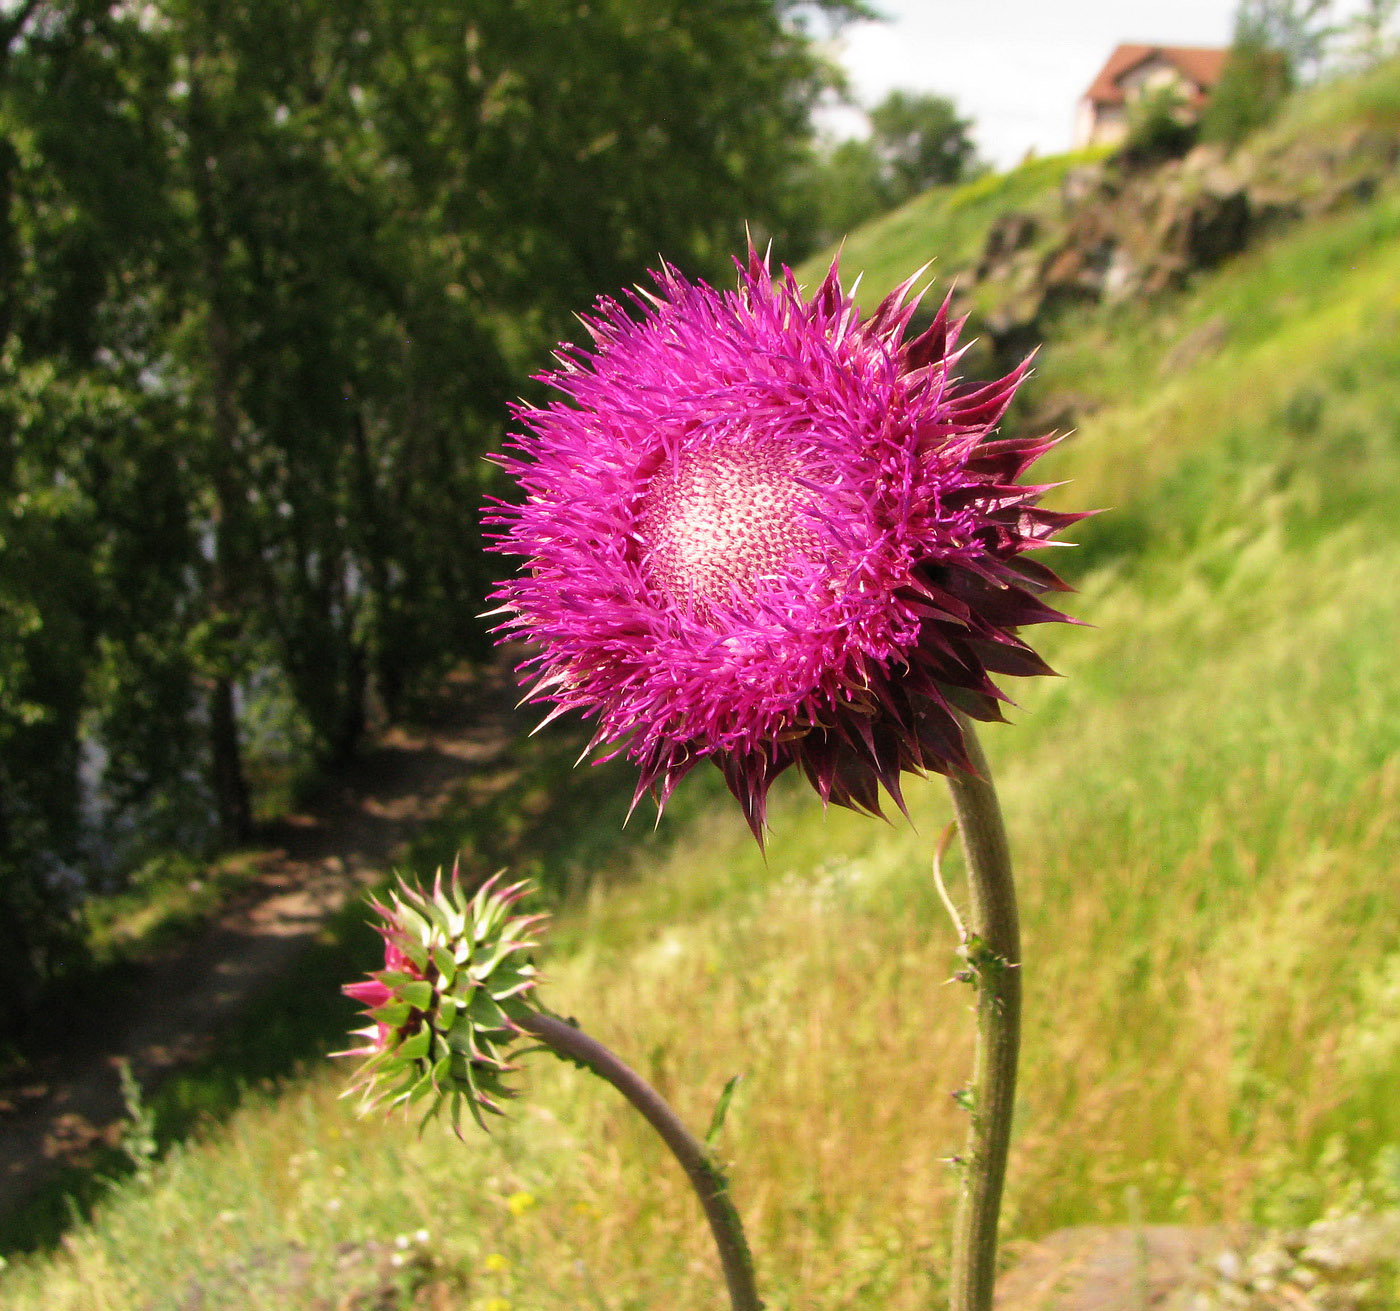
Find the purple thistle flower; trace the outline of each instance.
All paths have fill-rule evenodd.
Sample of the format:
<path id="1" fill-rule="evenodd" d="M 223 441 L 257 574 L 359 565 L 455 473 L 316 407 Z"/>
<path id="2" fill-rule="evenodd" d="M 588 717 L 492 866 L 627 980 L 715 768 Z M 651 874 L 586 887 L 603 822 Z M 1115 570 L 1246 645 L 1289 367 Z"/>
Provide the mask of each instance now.
<path id="1" fill-rule="evenodd" d="M 515 411 L 523 430 L 500 462 L 524 489 L 520 504 L 497 503 L 493 549 L 526 557 L 524 571 L 497 589 L 500 641 L 523 636 L 535 644 L 520 668 L 533 700 L 597 718 L 593 748 L 630 757 L 641 768 L 634 804 L 648 790 L 662 808 L 680 779 L 704 757 L 714 759 L 761 842 L 769 785 L 788 766 L 799 765 L 824 800 L 879 814 L 881 785 L 903 810 L 899 774 L 970 768 L 956 712 L 997 721 L 1003 696 L 990 676 L 1052 673 L 1016 632 L 1023 625 L 1066 618 L 1037 597 L 1067 587 L 1050 569 L 1023 557 L 1080 516 L 1036 508 L 1045 486 L 1018 482 L 1053 439 L 990 440 L 1030 362 L 987 384 L 963 383 L 955 373 L 962 320 L 950 321 L 946 300 L 928 330 L 906 343 L 916 273 L 864 322 L 833 268 L 808 302 L 788 269 L 778 281 L 753 250 L 733 293 L 689 282 L 668 265 L 626 305 L 606 298 L 585 322 L 594 347 L 561 346 L 558 369 L 540 376 L 565 398 Z"/>

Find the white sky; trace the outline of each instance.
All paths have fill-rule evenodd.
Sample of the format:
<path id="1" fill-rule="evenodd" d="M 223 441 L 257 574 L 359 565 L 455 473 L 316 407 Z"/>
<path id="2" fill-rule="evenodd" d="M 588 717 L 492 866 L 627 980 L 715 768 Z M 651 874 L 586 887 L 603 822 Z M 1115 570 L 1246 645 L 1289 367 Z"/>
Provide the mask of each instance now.
<path id="1" fill-rule="evenodd" d="M 1224 46 L 1230 43 L 1236 0 L 874 0 L 891 22 L 850 25 L 832 52 L 849 73 L 854 94 L 862 104 L 872 105 L 896 87 L 951 96 L 963 116 L 972 118 L 981 155 L 1003 169 L 1018 162 L 1032 146 L 1042 155 L 1070 148 L 1076 103 L 1115 45 L 1122 42 Z M 860 134 L 861 118 L 839 110 L 825 118 L 830 131 L 839 136 Z M 1355 7 L 1346 0 L 1337 9 Z"/>

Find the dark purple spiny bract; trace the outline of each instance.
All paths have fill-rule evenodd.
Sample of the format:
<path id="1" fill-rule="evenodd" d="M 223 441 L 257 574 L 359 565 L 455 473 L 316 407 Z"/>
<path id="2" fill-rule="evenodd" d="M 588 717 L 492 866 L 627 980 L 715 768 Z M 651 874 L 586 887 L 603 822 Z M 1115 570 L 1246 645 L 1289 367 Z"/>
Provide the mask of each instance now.
<path id="1" fill-rule="evenodd" d="M 899 774 L 969 768 L 956 712 L 998 720 L 1003 696 L 989 675 L 1051 672 L 1016 630 L 1065 617 L 1036 598 L 1065 585 L 1046 567 L 1023 557 L 1080 516 L 1037 508 L 1044 487 L 1018 482 L 1051 439 L 990 440 L 1029 364 L 985 385 L 957 378 L 959 321 L 950 321 L 946 302 L 925 332 L 903 341 L 916 305 L 904 283 L 864 322 L 833 269 L 808 302 L 789 271 L 777 280 L 752 251 L 733 293 L 689 282 L 666 266 L 630 307 L 605 299 L 586 323 L 594 346 L 560 348 L 560 367 L 541 377 L 565 398 L 516 412 L 523 430 L 501 462 L 524 490 L 520 504 L 497 503 L 493 549 L 526 557 L 524 570 L 493 594 L 506 617 L 497 633 L 534 644 L 521 669 L 535 699 L 597 718 L 593 747 L 632 758 L 641 769 L 636 797 L 650 790 L 662 807 L 682 776 L 707 756 L 716 762 L 761 841 L 769 785 L 787 766 L 800 766 L 824 800 L 879 814 L 880 786 L 901 805 Z"/>

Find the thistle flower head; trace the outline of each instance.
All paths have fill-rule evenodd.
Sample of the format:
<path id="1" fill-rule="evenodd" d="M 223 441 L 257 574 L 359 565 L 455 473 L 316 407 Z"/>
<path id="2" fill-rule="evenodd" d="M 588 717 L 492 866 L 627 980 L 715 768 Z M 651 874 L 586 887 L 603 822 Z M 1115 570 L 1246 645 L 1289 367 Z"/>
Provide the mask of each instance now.
<path id="1" fill-rule="evenodd" d="M 370 1025 L 354 1032 L 362 1044 L 336 1055 L 365 1057 L 352 1087 L 360 1091 L 364 1110 L 383 1105 L 393 1107 L 431 1099 L 425 1120 L 449 1102 L 453 1126 L 460 1134 L 460 1115 L 463 1104 L 484 1129 L 484 1114 L 501 1114 L 501 1101 L 515 1096 L 505 1077 L 515 1069 L 505 1057 L 520 1034 L 518 1024 L 530 1012 L 537 976 L 528 954 L 537 944 L 531 935 L 545 917 L 513 915 L 514 905 L 530 890 L 526 882 L 501 887 L 499 874 L 468 898 L 455 871 L 446 886 L 439 871 L 430 895 L 401 881 L 386 903 L 372 902 L 385 948 L 385 967 L 342 991 L 363 1005 Z"/>
<path id="2" fill-rule="evenodd" d="M 493 549 L 525 557 L 523 573 L 498 588 L 501 639 L 523 637 L 534 644 L 521 669 L 533 700 L 596 718 L 592 747 L 631 757 L 640 767 L 637 797 L 650 790 L 662 806 L 682 776 L 707 756 L 718 765 L 761 842 L 769 785 L 786 767 L 800 766 L 824 800 L 879 814 L 881 786 L 902 807 L 899 773 L 970 769 L 956 712 L 998 720 L 1003 696 L 991 675 L 1051 672 L 1017 632 L 1024 625 L 1065 618 L 1037 597 L 1065 586 L 1050 569 L 1023 557 L 1080 516 L 1038 508 L 1043 487 L 1019 481 L 1051 439 L 990 439 L 1030 362 L 985 385 L 958 377 L 960 321 L 950 320 L 946 301 L 925 332 L 903 340 L 918 301 L 907 281 L 865 322 L 833 269 L 808 301 L 788 270 L 778 279 L 752 250 L 733 293 L 686 281 L 669 266 L 627 304 L 605 299 L 588 319 L 592 348 L 561 347 L 558 368 L 542 376 L 563 398 L 516 411 L 521 431 L 501 463 L 519 481 L 524 499 L 495 509 Z"/>

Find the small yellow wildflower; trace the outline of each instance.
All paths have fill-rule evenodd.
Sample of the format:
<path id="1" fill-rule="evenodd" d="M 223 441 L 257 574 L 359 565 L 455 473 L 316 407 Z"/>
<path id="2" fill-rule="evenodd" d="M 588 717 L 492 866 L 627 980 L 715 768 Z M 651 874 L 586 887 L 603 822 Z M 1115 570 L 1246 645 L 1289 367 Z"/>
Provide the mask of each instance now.
<path id="1" fill-rule="evenodd" d="M 506 1205 L 512 1216 L 516 1218 L 520 1218 L 533 1208 L 537 1203 L 537 1199 L 533 1194 L 523 1191 L 518 1191 L 507 1198 Z"/>
<path id="2" fill-rule="evenodd" d="M 511 1265 L 509 1258 L 500 1253 L 492 1252 L 484 1257 L 483 1266 L 487 1271 L 495 1274 L 504 1273 L 510 1269 Z"/>

